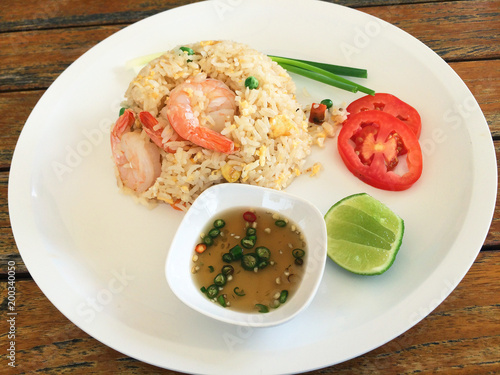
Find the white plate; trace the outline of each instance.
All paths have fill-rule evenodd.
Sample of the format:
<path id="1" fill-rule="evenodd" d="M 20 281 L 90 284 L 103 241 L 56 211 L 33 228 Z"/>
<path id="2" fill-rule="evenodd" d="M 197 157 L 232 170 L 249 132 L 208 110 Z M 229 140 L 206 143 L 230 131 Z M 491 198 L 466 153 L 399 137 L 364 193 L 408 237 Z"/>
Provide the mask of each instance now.
<path id="1" fill-rule="evenodd" d="M 129 356 L 162 367 L 191 373 L 234 374 L 236 367 L 241 374 L 301 372 L 345 361 L 386 343 L 419 322 L 447 297 L 471 267 L 487 234 L 494 208 L 496 193 L 496 160 L 490 132 L 479 106 L 464 83 L 445 62 L 423 44 L 401 30 L 369 15 L 336 5 L 313 1 L 232 1 L 218 0 L 177 8 L 146 19 L 124 29 L 101 42 L 72 64 L 51 86 L 37 104 L 24 127 L 13 157 L 9 186 L 10 217 L 17 245 L 33 278 L 52 303 L 76 325 L 105 344 Z M 366 192 L 387 204 L 405 219 L 407 231 L 395 264 L 387 273 L 376 277 L 362 277 L 347 273 L 329 261 L 317 295 L 304 313 L 282 326 L 261 329 L 236 327 L 213 321 L 184 306 L 169 289 L 163 273 L 168 246 L 182 215 L 165 205 L 149 211 L 116 190 L 107 131 L 117 115 L 120 100 L 133 74 L 123 66 L 129 59 L 205 39 L 230 39 L 245 43 L 266 53 L 368 68 L 369 76 L 365 86 L 397 95 L 418 109 L 424 122 L 420 139 L 424 153 L 424 171 L 420 180 L 406 192 L 385 192 L 362 183 L 347 171 L 335 150 L 335 141 L 330 141 L 325 149 L 315 151 L 308 162 L 322 161 L 324 169 L 318 177 L 300 176 L 286 191 L 309 199 L 324 213 L 335 202 L 352 193 Z M 361 96 L 345 92 L 297 77 L 299 92 L 305 87 L 312 97 L 300 100 L 320 100 L 328 96 L 338 103 L 351 101 Z"/>

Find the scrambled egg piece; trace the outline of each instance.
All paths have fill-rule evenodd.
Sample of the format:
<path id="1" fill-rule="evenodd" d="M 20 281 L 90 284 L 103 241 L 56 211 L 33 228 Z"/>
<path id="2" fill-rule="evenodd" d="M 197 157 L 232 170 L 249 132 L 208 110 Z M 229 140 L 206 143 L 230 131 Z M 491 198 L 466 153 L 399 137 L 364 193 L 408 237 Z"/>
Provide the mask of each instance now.
<path id="1" fill-rule="evenodd" d="M 285 115 L 278 115 L 270 119 L 270 124 L 271 130 L 270 137 L 275 138 L 282 136 L 288 136 L 292 134 L 297 128 L 295 123 Z"/>
<path id="2" fill-rule="evenodd" d="M 307 173 L 310 173 L 310 177 L 312 177 L 316 175 L 321 169 L 322 167 L 321 163 L 317 162 L 311 167 L 306 170 Z"/>
<path id="3" fill-rule="evenodd" d="M 259 163 L 262 168 L 265 164 L 266 156 L 266 151 L 267 147 L 263 145 L 262 145 L 257 152 L 257 154 L 259 157 Z"/>

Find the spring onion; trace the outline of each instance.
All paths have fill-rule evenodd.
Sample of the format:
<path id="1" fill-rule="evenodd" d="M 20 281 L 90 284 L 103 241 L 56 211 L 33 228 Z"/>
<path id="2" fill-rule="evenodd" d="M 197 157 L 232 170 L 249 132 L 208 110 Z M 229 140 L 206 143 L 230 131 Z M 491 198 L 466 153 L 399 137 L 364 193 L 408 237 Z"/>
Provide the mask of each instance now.
<path id="1" fill-rule="evenodd" d="M 333 68 L 325 69 L 329 64 L 316 63 L 305 60 L 292 59 L 288 58 L 270 55 L 271 59 L 280 65 L 285 69 L 293 73 L 339 88 L 352 92 L 356 92 L 360 91 L 367 94 L 374 95 L 375 91 L 340 76 L 332 72 Z M 353 74 L 361 74 L 359 73 L 350 73 Z"/>
<path id="2" fill-rule="evenodd" d="M 297 59 L 290 59 L 288 60 L 297 61 L 303 63 L 309 64 L 338 75 L 354 77 L 361 78 L 367 78 L 367 70 L 365 69 L 355 68 L 344 66 L 323 63 L 305 60 Z M 289 58 L 279 57 L 281 56 L 267 55 L 274 60 L 274 58 L 288 59 Z"/>

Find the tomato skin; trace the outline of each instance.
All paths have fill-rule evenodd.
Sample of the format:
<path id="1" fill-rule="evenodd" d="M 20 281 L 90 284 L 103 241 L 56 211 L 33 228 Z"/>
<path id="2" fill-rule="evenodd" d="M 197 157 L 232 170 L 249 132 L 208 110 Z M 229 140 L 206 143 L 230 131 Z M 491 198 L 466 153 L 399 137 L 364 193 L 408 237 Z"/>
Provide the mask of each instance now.
<path id="1" fill-rule="evenodd" d="M 420 177 L 422 173 L 423 160 L 420 145 L 416 136 L 404 123 L 388 113 L 377 110 L 370 110 L 351 115 L 344 122 L 338 136 L 338 151 L 347 168 L 358 178 L 368 184 L 380 189 L 395 191 L 405 190 L 412 186 Z M 389 169 L 392 167 L 387 165 L 386 155 L 390 152 L 382 146 L 390 145 L 391 136 L 396 134 L 404 145 L 406 153 L 407 173 L 399 175 Z M 356 150 L 363 141 L 353 142 L 357 134 L 362 134 L 361 130 L 368 126 L 375 126 L 379 128 L 375 136 L 377 146 L 372 149 L 373 156 L 369 163 L 361 159 Z M 392 140 L 392 151 L 402 155 L 399 151 L 394 151 L 397 143 Z"/>
<path id="2" fill-rule="evenodd" d="M 391 94 L 385 93 L 377 93 L 373 96 L 371 95 L 367 95 L 352 102 L 346 109 L 348 113 L 353 114 L 369 110 L 377 110 L 389 113 L 405 123 L 413 132 L 419 138 L 421 130 L 421 118 L 418 112 L 415 108 Z"/>

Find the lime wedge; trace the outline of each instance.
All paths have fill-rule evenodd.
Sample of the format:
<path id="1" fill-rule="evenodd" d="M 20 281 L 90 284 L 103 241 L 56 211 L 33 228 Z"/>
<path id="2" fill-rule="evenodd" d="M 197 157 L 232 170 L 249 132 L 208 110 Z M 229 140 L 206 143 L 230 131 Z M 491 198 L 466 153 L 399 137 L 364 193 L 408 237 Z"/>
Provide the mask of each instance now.
<path id="1" fill-rule="evenodd" d="M 392 266 L 402 241 L 404 230 L 404 221 L 385 205 L 376 199 L 365 193 L 348 196 L 335 204 L 328 211 L 325 216 L 328 239 L 328 256 L 340 266 L 354 273 L 364 275 L 374 275 L 381 274 Z"/>

